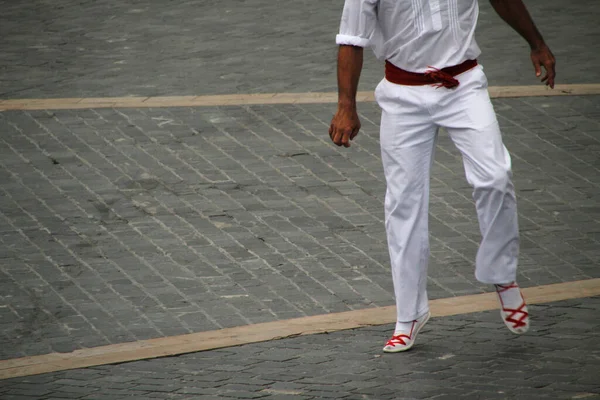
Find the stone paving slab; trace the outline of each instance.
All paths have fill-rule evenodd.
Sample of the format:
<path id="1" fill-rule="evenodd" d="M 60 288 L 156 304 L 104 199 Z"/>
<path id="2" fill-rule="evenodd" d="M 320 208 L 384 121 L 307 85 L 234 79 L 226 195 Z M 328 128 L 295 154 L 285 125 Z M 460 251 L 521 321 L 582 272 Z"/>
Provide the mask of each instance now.
<path id="1" fill-rule="evenodd" d="M 166 358 L 62 372 L 0 381 L 0 395 L 4 400 L 48 399 L 71 399 L 102 400 L 122 398 L 135 399 L 284 399 L 288 400 L 339 399 L 594 399 L 600 398 L 600 337 L 597 333 L 600 323 L 596 317 L 600 311 L 600 296 L 532 306 L 532 329 L 524 336 L 514 336 L 503 326 L 497 311 L 431 319 L 423 330 L 415 347 L 409 353 L 383 354 L 381 348 L 393 326 L 388 325 L 293 338 Z"/>
<path id="2" fill-rule="evenodd" d="M 383 222 L 384 185 L 378 147 L 378 108 L 366 102 L 360 106 L 364 129 L 352 149 L 340 149 L 330 143 L 326 133 L 333 110 L 331 105 L 33 111 L 0 112 L 0 249 L 0 355 L 3 359 L 237 326 L 246 324 L 394 304 Z M 600 96 L 581 97 L 494 100 L 507 145 L 513 156 L 522 235 L 520 284 L 530 286 L 599 277 L 600 203 Z M 460 158 L 445 134 L 441 134 L 433 172 L 431 208 L 432 253 L 429 284 L 430 298 L 480 293 L 491 289 L 473 279 L 473 261 L 480 234 Z"/>
<path id="3" fill-rule="evenodd" d="M 182 1 L 139 0 L 134 2 L 116 2 L 109 0 L 81 0 L 76 3 L 66 0 L 36 0 L 21 2 L 0 0 L 0 98 L 108 97 L 117 96 L 198 95 L 211 94 L 336 91 L 335 67 L 336 51 L 335 39 L 341 15 L 342 1 L 253 0 L 249 1 L 228 0 L 192 2 Z M 600 29 L 596 0 L 579 0 L 566 3 L 562 0 L 528 0 L 526 4 L 558 60 L 558 83 L 600 83 L 600 71 L 597 67 Z M 530 85 L 536 83 L 526 43 L 494 13 L 488 1 L 482 0 L 477 39 L 484 52 L 480 59 L 493 85 Z M 368 55 L 360 90 L 373 90 L 383 73 L 382 64 Z"/>

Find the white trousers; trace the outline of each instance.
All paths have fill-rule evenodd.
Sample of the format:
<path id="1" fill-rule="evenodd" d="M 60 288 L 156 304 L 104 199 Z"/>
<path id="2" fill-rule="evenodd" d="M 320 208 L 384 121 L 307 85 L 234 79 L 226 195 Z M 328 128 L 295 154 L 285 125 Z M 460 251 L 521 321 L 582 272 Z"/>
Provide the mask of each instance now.
<path id="1" fill-rule="evenodd" d="M 430 172 L 439 128 L 444 127 L 461 153 L 467 181 L 472 187 L 482 239 L 476 257 L 475 278 L 484 283 L 507 283 L 515 280 L 519 246 L 518 224 L 515 194 L 512 178 L 510 156 L 503 143 L 497 120 L 487 89 L 487 80 L 482 67 L 478 66 L 456 77 L 461 84 L 456 88 L 450 89 L 431 86 L 407 86 L 394 84 L 384 79 L 376 88 L 375 97 L 382 110 L 380 133 L 381 154 L 387 186 L 385 201 L 385 222 L 396 301 L 398 322 L 412 321 L 428 311 L 427 286 L 427 275 L 429 252 L 428 213 Z"/>

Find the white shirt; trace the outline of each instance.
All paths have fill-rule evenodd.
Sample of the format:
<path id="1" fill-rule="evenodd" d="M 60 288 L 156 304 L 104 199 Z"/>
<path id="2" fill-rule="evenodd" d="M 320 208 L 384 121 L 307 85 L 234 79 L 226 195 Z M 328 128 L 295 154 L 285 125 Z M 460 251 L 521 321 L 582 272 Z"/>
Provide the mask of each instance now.
<path id="1" fill-rule="evenodd" d="M 398 67 L 413 72 L 424 72 L 430 67 L 441 68 L 459 64 L 468 59 L 476 59 L 481 52 L 474 38 L 479 9 L 477 0 L 345 0 L 339 33 L 336 38 L 336 44 L 373 48 L 377 58 L 387 60 Z"/>

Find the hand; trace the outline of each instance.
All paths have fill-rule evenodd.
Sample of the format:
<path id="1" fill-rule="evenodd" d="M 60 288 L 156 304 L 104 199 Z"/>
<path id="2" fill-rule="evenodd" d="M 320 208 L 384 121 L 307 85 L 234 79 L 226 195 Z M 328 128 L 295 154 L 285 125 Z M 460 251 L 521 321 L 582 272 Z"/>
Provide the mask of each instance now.
<path id="1" fill-rule="evenodd" d="M 546 72 L 541 81 L 552 88 L 554 88 L 555 70 L 555 59 L 552 53 L 548 47 L 544 44 L 542 46 L 532 49 L 531 54 L 531 59 L 533 63 L 535 70 L 536 76 L 539 77 L 542 75 L 541 66 L 543 66 Z"/>
<path id="2" fill-rule="evenodd" d="M 334 143 L 339 146 L 350 147 L 350 142 L 358 133 L 361 127 L 361 124 L 355 107 L 338 107 L 338 110 L 332 120 L 329 130 L 329 136 Z"/>

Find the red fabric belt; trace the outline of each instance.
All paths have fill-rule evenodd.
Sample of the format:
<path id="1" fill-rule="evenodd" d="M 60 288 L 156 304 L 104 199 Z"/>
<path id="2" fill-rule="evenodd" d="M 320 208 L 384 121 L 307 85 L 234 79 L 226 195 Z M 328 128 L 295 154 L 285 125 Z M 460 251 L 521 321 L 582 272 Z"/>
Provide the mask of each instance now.
<path id="1" fill-rule="evenodd" d="M 387 61 L 385 65 L 385 78 L 390 82 L 401 85 L 419 86 L 420 85 L 434 85 L 437 87 L 453 88 L 459 86 L 459 81 L 453 77 L 474 68 L 478 64 L 476 60 L 468 60 L 460 64 L 444 68 L 440 70 L 432 67 L 424 73 L 409 72 L 399 68 Z"/>

